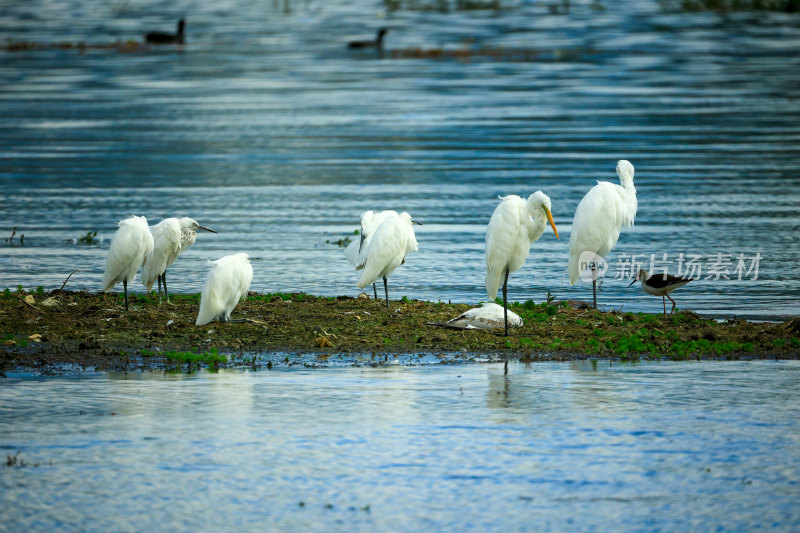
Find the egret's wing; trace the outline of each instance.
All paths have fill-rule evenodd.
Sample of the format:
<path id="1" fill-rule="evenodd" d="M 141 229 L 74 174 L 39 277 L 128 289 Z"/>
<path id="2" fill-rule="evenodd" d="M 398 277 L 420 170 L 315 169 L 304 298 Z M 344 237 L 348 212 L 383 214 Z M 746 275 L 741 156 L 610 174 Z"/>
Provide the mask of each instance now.
<path id="1" fill-rule="evenodd" d="M 577 208 L 573 220 L 570 238 L 570 254 L 568 268 L 570 283 L 574 284 L 579 276 L 579 260 L 582 253 L 588 251 L 603 256 L 607 255 L 616 244 L 622 227 L 633 223 L 636 211 L 635 200 L 631 210 L 631 203 L 627 201 L 628 194 L 621 186 L 607 182 L 598 182 L 583 198 Z"/>
<path id="2" fill-rule="evenodd" d="M 181 234 L 180 225 L 177 218 L 169 218 L 162 221 L 158 224 L 150 228 L 154 241 L 154 246 L 152 254 L 146 260 L 142 270 L 142 282 L 149 293 L 155 281 L 174 261 L 181 250 Z"/>
<path id="3" fill-rule="evenodd" d="M 106 266 L 103 278 L 103 291 L 110 291 L 115 284 L 126 279 L 132 282 L 139 267 L 153 251 L 153 238 L 147 225 L 146 218 L 133 216 L 120 222 L 119 227 L 112 238 L 106 262 Z"/>
<path id="4" fill-rule="evenodd" d="M 400 217 L 388 216 L 368 239 L 366 246 L 366 258 L 362 272 L 357 285 L 361 289 L 372 283 L 380 276 L 387 276 L 398 266 L 402 263 L 407 247 L 406 239 L 408 235 L 403 221 Z"/>
<path id="5" fill-rule="evenodd" d="M 521 266 L 528 254 L 530 243 L 527 239 L 527 222 L 530 218 L 525 201 L 514 195 L 504 197 L 493 213 L 487 228 L 485 241 L 487 270 L 486 283 L 487 294 L 491 299 L 495 298 L 507 268 L 512 272 L 516 270 Z"/>
<path id="6" fill-rule="evenodd" d="M 201 296 L 201 303 L 196 325 L 205 325 L 223 314 L 228 316 L 241 298 L 245 297 L 253 278 L 252 267 L 247 258 L 247 254 L 241 253 L 224 257 L 212 262 L 213 266 L 209 274 Z"/>

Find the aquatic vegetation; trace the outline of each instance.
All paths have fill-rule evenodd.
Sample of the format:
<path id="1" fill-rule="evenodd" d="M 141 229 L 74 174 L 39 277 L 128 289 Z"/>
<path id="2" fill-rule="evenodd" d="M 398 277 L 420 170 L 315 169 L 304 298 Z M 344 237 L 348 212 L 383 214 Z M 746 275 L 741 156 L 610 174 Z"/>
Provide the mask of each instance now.
<path id="1" fill-rule="evenodd" d="M 95 245 L 99 244 L 99 239 L 96 239 L 98 231 L 88 231 L 86 234 L 78 238 L 76 242 L 91 245 Z"/>

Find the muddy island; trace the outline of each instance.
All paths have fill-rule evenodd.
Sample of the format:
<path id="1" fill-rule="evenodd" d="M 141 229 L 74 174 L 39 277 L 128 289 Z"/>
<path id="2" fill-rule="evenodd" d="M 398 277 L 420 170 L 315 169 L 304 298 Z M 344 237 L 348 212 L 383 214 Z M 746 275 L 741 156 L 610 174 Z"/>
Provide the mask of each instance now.
<path id="1" fill-rule="evenodd" d="M 25 369 L 46 373 L 65 368 L 84 370 L 188 370 L 204 367 L 212 369 L 241 366 L 272 368 L 276 366 L 327 364 L 332 360 L 347 364 L 383 364 L 401 358 L 403 362 L 460 362 L 517 359 L 526 361 L 612 358 L 624 361 L 647 359 L 667 360 L 764 358 L 797 359 L 800 354 L 800 317 L 781 323 L 754 322 L 743 320 L 714 320 L 685 310 L 669 315 L 594 310 L 575 302 L 513 303 L 509 308 L 522 317 L 524 324 L 505 337 L 501 330 L 450 329 L 434 325 L 453 318 L 474 306 L 404 299 L 390 302 L 388 310 L 383 301 L 360 297 L 318 297 L 306 294 L 270 294 L 252 293 L 233 310 L 234 322 L 195 326 L 200 295 L 172 295 L 170 303 L 159 304 L 157 296 L 132 295 L 130 312 L 125 313 L 121 295 L 70 291 L 6 291 L 0 294 L 0 371 Z"/>

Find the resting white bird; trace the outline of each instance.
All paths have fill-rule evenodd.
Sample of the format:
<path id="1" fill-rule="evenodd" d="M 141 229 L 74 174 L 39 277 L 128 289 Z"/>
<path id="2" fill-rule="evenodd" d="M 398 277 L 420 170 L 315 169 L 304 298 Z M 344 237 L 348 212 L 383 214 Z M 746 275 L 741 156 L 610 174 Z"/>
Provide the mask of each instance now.
<path id="1" fill-rule="evenodd" d="M 568 267 L 569 280 L 571 285 L 576 283 L 582 271 L 588 268 L 596 271 L 596 256 L 603 257 L 613 249 L 617 242 L 622 228 L 633 225 L 638 206 L 635 187 L 633 182 L 634 168 L 632 164 L 624 159 L 617 162 L 616 171 L 621 185 L 600 181 L 585 195 L 578 205 L 574 216 L 570 238 L 570 251 Z M 596 309 L 596 275 L 593 271 L 593 304 Z M 588 257 L 580 258 L 588 252 Z"/>
<path id="2" fill-rule="evenodd" d="M 521 317 L 512 311 L 508 311 L 503 307 L 493 302 L 486 302 L 481 307 L 471 309 L 441 325 L 454 328 L 463 329 L 497 329 L 505 327 L 506 315 L 510 327 L 521 327 L 523 324 Z"/>
<path id="3" fill-rule="evenodd" d="M 386 218 L 390 216 L 398 216 L 398 212 L 391 210 L 387 210 L 375 213 L 371 210 L 362 213 L 361 218 L 360 239 L 352 241 L 345 249 L 344 253 L 348 261 L 355 267 L 357 271 L 363 269 L 367 256 L 367 251 L 373 235 L 375 231 Z M 377 289 L 375 283 L 373 283 L 374 297 L 377 301 Z"/>
<path id="4" fill-rule="evenodd" d="M 237 253 L 209 262 L 212 266 L 202 292 L 199 313 L 195 325 L 204 325 L 214 320 L 228 323 L 232 311 L 241 299 L 246 296 L 254 274 L 247 253 Z"/>
<path id="5" fill-rule="evenodd" d="M 387 215 L 374 231 L 366 248 L 366 254 L 361 275 L 357 283 L 357 287 L 363 288 L 382 277 L 385 289 L 386 305 L 389 306 L 387 277 L 400 265 L 404 263 L 405 255 L 418 250 L 418 246 L 412 224 L 422 225 L 412 220 L 411 215 L 405 212 L 398 215 Z"/>
<path id="6" fill-rule="evenodd" d="M 504 310 L 505 335 L 508 335 L 507 304 L 507 287 L 509 274 L 520 269 L 529 254 L 531 245 L 542 236 L 548 220 L 557 238 L 558 233 L 551 214 L 551 203 L 549 197 L 539 190 L 525 200 L 515 195 L 500 197 L 501 201 L 493 213 L 486 231 L 486 253 L 487 273 L 485 282 L 487 293 L 490 299 L 495 300 L 502 279 Z"/>
<path id="7" fill-rule="evenodd" d="M 146 217 L 132 216 L 117 223 L 119 227 L 112 238 L 107 258 L 105 270 L 102 283 L 104 292 L 110 292 L 118 282 L 122 281 L 125 295 L 125 309 L 128 310 L 128 301 L 127 286 L 129 281 L 133 281 L 139 266 L 144 263 L 153 250 L 154 244 L 153 236 L 148 228 Z"/>
<path id="8" fill-rule="evenodd" d="M 180 253 L 184 251 L 194 243 L 197 235 L 195 230 L 200 229 L 214 233 L 217 232 L 211 229 L 200 225 L 194 220 L 187 217 L 180 218 L 168 218 L 149 228 L 154 237 L 154 247 L 153 252 L 146 262 L 142 270 L 142 282 L 149 294 L 155 281 L 158 280 L 159 302 L 161 302 L 162 281 L 167 302 L 169 302 L 166 280 L 166 269 L 174 263 Z"/>

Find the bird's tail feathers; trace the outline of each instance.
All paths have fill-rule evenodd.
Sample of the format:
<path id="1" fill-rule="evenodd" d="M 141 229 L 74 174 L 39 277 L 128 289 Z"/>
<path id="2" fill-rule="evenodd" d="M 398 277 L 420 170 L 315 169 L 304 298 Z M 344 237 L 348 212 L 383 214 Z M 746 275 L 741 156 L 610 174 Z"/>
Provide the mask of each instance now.
<path id="1" fill-rule="evenodd" d="M 488 270 L 485 281 L 487 293 L 488 296 L 492 301 L 496 298 L 498 290 L 500 286 L 503 275 L 503 271 L 498 271 Z"/>

